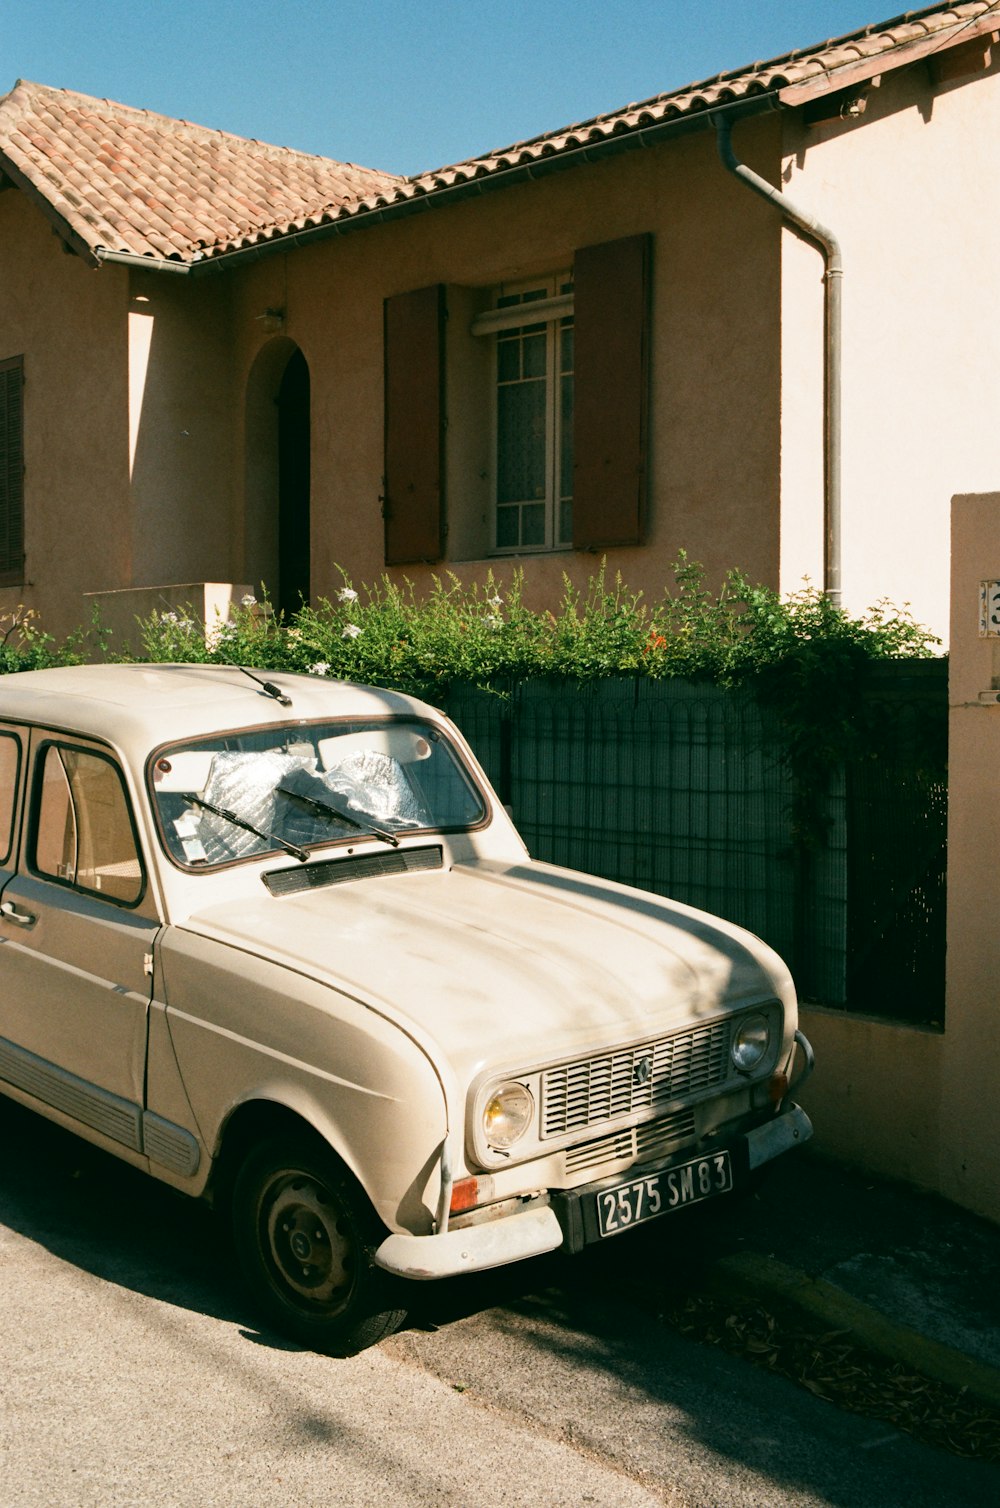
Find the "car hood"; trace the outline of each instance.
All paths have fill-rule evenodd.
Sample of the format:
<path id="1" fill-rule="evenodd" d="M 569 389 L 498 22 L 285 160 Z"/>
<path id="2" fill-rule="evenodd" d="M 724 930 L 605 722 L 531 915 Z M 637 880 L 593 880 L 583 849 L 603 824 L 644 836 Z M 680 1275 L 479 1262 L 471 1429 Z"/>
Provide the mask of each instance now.
<path id="1" fill-rule="evenodd" d="M 483 1066 L 524 1063 L 677 1029 L 739 1004 L 779 997 L 786 1003 L 786 1032 L 794 1027 L 794 997 L 787 969 L 766 945 L 735 926 L 661 897 L 541 863 L 471 862 L 438 872 L 376 877 L 285 896 L 222 904 L 189 917 L 185 929 L 331 985 L 398 1023 L 421 1040 L 433 1040 L 458 1071 L 470 1076 Z"/>

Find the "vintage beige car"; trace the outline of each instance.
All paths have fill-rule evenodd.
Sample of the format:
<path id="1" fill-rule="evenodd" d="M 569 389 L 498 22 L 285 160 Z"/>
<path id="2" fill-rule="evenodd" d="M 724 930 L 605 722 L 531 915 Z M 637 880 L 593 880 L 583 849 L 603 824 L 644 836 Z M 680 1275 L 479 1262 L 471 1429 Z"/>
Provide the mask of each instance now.
<path id="1" fill-rule="evenodd" d="M 261 1309 L 286 1332 L 316 1349 L 344 1355 L 380 1339 L 404 1319 L 410 1280 L 444 1278 L 615 1237 L 646 1221 L 740 1189 L 762 1165 L 810 1137 L 810 1120 L 790 1098 L 790 1079 L 811 1064 L 788 971 L 770 948 L 736 927 L 655 895 L 533 861 L 458 730 L 434 708 L 387 690 L 231 666 L 134 664 L 45 670 L 4 676 L 0 709 L 0 1091 L 189 1195 L 208 1198 L 230 1213 L 238 1256 Z"/>

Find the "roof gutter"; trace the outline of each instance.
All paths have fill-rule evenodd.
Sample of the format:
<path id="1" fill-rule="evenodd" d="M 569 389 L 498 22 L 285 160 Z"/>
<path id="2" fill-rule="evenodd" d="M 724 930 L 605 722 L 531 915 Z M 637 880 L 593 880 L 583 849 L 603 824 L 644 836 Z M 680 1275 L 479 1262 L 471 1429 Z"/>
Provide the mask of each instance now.
<path id="1" fill-rule="evenodd" d="M 196 265 L 172 259 L 155 258 L 139 254 L 113 251 L 98 247 L 94 253 L 99 265 L 108 264 L 122 265 L 132 268 L 138 268 L 155 272 L 187 275 L 191 273 Z"/>
<path id="2" fill-rule="evenodd" d="M 724 166 L 748 188 L 766 199 L 779 210 L 783 217 L 822 248 L 825 261 L 824 408 L 824 593 L 836 607 L 842 604 L 842 298 L 843 264 L 841 248 L 836 236 L 810 212 L 796 205 L 789 197 L 736 158 L 731 141 L 731 120 L 720 116 L 714 120 L 719 154 Z"/>

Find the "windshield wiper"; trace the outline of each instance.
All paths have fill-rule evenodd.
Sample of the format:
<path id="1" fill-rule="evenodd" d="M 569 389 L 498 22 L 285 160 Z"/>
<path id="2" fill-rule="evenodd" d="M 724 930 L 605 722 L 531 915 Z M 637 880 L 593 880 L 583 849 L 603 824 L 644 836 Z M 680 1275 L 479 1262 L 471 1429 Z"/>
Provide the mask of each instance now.
<path id="1" fill-rule="evenodd" d="M 231 811 L 211 803 L 192 793 L 182 793 L 184 799 L 246 831 L 266 842 L 271 842 L 302 862 L 308 862 L 310 857 L 307 851 L 289 842 L 276 834 L 263 831 Z"/>
<path id="2" fill-rule="evenodd" d="M 300 802 L 316 813 L 337 819 L 360 832 L 377 837 L 394 847 L 399 847 L 398 837 L 392 832 L 368 820 L 359 821 L 333 804 L 310 797 L 281 785 L 276 787 L 277 792 Z"/>

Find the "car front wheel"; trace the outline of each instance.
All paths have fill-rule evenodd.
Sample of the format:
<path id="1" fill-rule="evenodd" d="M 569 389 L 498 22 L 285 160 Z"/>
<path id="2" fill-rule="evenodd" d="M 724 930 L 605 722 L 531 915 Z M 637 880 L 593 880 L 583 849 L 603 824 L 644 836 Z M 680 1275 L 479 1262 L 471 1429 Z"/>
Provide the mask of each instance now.
<path id="1" fill-rule="evenodd" d="M 374 1265 L 373 1253 L 380 1237 L 373 1216 L 347 1174 L 320 1141 L 304 1136 L 277 1138 L 254 1147 L 241 1166 L 233 1188 L 232 1217 L 237 1254 L 253 1296 L 278 1328 L 312 1349 L 332 1355 L 352 1355 L 392 1333 L 405 1319 L 405 1310 L 395 1306 L 391 1279 Z"/>

